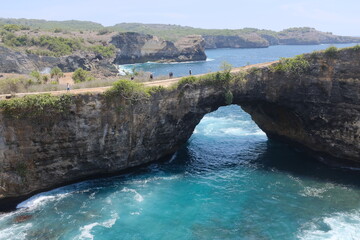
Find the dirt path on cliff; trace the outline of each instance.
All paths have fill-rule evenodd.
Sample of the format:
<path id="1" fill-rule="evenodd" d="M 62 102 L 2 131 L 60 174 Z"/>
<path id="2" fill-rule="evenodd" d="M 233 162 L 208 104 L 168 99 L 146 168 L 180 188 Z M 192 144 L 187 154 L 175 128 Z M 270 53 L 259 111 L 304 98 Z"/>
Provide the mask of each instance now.
<path id="1" fill-rule="evenodd" d="M 178 82 L 182 77 L 178 77 L 180 78 L 175 78 L 162 80 L 158 80 L 146 82 L 141 82 L 146 86 L 159 86 L 168 87 Z M 92 93 L 101 93 L 105 91 L 111 87 L 112 86 L 108 86 L 104 87 L 90 88 L 77 89 L 73 89 L 69 91 L 69 93 L 73 94 Z M 258 68 L 266 67 L 272 64 L 278 62 L 276 61 L 272 62 L 262 63 L 231 69 L 231 73 L 234 73 L 248 70 L 255 67 Z M 59 95 L 63 94 L 68 93 L 68 91 L 64 90 L 60 91 L 39 92 L 17 93 L 12 96 L 19 97 L 22 97 L 28 95 L 32 95 L 49 93 L 53 95 Z M 0 100 L 6 99 L 7 96 L 11 96 L 10 94 L 2 94 L 4 95 L 0 95 Z M 209 74 L 210 73 L 205 73 L 207 74 L 192 75 L 197 77 Z"/>

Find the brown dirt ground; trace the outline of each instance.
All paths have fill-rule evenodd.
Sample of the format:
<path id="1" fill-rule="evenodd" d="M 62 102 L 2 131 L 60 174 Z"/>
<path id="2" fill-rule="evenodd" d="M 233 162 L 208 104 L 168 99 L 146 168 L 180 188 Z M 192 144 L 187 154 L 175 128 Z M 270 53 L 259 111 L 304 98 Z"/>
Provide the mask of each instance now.
<path id="1" fill-rule="evenodd" d="M 168 87 L 179 81 L 182 78 L 172 78 L 174 79 L 169 79 L 153 81 L 149 82 L 144 82 L 142 83 L 146 86 L 161 86 Z M 109 87 L 87 88 L 71 90 L 70 89 L 70 93 L 74 94 L 91 93 L 101 93 L 105 91 L 111 87 L 109 85 Z M 233 69 L 231 72 L 234 73 L 248 70 L 249 69 L 255 67 L 259 68 L 266 67 L 272 64 L 278 62 L 276 61 L 272 62 L 250 65 Z M 66 89 L 61 91 L 41 92 L 21 93 L 17 93 L 16 92 L 15 97 L 22 97 L 27 95 L 31 95 L 45 93 L 49 93 L 53 95 L 59 95 L 67 93 Z M 63 84 L 69 83 L 70 85 L 73 84 L 73 80 L 71 79 L 72 73 L 65 73 L 65 77 L 64 77 L 60 79 L 60 83 Z M 0 100 L 6 99 L 6 96 L 10 96 L 10 94 L 3 94 L 5 95 L 0 95 Z M 205 75 L 207 74 L 202 74 L 198 75 L 193 75 L 196 76 L 200 76 Z M 2 74 L 0 73 L 0 75 L 4 75 Z"/>

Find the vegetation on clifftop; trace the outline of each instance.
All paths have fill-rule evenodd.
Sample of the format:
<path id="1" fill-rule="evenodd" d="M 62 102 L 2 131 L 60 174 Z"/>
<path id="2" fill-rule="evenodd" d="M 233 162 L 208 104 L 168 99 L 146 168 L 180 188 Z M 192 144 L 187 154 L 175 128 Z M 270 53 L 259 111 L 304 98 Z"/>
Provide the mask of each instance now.
<path id="1" fill-rule="evenodd" d="M 114 99 L 119 97 L 120 98 L 130 102 L 130 103 L 134 103 L 138 101 L 144 100 L 148 100 L 152 94 L 165 90 L 165 88 L 161 86 L 147 87 L 140 83 L 137 83 L 133 81 L 125 79 L 123 79 L 114 83 L 112 87 L 104 93 L 106 98 L 109 100 Z"/>
<path id="2" fill-rule="evenodd" d="M 310 67 L 310 62 L 303 56 L 305 55 L 298 55 L 298 56 L 291 58 L 281 58 L 278 64 L 273 65 L 271 66 L 271 70 L 275 72 L 283 72 L 287 74 L 291 74 L 299 76 L 305 73 Z"/>
<path id="3" fill-rule="evenodd" d="M 70 111 L 70 106 L 72 102 L 72 97 L 69 95 L 53 96 L 49 94 L 38 94 L 34 95 L 28 95 L 24 97 L 20 98 L 16 98 L 7 100 L 0 100 L 0 110 L 6 115 L 4 116 L 20 119 L 34 119 L 40 117 L 50 117 L 52 118 L 60 114 L 64 114 Z"/>
<path id="4" fill-rule="evenodd" d="M 31 54 L 42 56 L 48 56 L 57 57 L 69 55 L 81 50 L 81 51 L 90 52 L 101 55 L 105 58 L 114 57 L 116 48 L 111 44 L 106 44 L 106 42 L 99 40 L 96 41 L 92 39 L 84 38 L 80 33 L 67 33 L 60 29 L 55 29 L 54 32 L 50 32 L 35 30 L 31 30 L 27 27 L 11 24 L 9 25 L 0 26 L 0 43 L 8 47 Z"/>

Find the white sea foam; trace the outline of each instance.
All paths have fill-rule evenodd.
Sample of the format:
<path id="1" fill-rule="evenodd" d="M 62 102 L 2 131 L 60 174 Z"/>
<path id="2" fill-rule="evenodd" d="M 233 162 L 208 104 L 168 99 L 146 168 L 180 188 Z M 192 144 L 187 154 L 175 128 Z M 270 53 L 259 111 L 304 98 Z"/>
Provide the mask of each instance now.
<path id="1" fill-rule="evenodd" d="M 136 66 L 132 64 L 127 64 L 129 65 L 119 65 L 118 67 L 119 75 L 123 76 L 127 75 L 135 73 L 133 72 L 133 68 Z"/>
<path id="2" fill-rule="evenodd" d="M 142 213 L 138 212 L 132 212 L 129 214 L 134 215 L 140 215 Z"/>
<path id="3" fill-rule="evenodd" d="M 239 136 L 265 135 L 265 133 L 259 129 L 254 128 L 252 125 L 253 123 L 249 120 L 241 120 L 230 117 L 232 116 L 226 117 L 219 117 L 205 116 L 202 120 L 201 125 L 196 128 L 193 134 L 201 134 L 207 136 L 222 136 L 226 135 Z"/>
<path id="4" fill-rule="evenodd" d="M 70 195 L 72 193 L 68 192 L 55 194 L 51 194 L 51 192 L 46 192 L 48 193 L 44 193 L 38 194 L 21 203 L 17 205 L 17 208 L 29 208 L 33 209 L 43 205 L 51 201 L 57 201 L 62 199 Z"/>
<path id="5" fill-rule="evenodd" d="M 28 224 L 13 224 L 11 227 L 0 230 L 0 240 L 10 240 L 8 239 L 15 240 L 24 240 L 28 238 L 26 238 L 27 232 L 30 228 L 31 230 L 32 224 L 30 223 L 26 223 Z"/>
<path id="6" fill-rule="evenodd" d="M 325 187 L 318 188 L 314 187 L 308 187 L 310 186 L 304 187 L 304 189 L 298 193 L 302 196 L 307 197 L 312 197 L 323 198 L 323 194 L 327 192 L 329 190 L 334 188 L 334 185 L 330 184 L 326 184 Z"/>
<path id="7" fill-rule="evenodd" d="M 174 176 L 162 177 L 152 177 L 144 179 L 136 180 L 131 180 L 126 182 L 126 183 L 131 184 L 145 185 L 145 184 L 156 181 L 169 181 L 181 178 L 183 176 L 181 175 L 172 175 Z"/>
<path id="8" fill-rule="evenodd" d="M 84 226 L 80 228 L 81 233 L 80 234 L 79 236 L 74 239 L 83 240 L 92 240 L 94 239 L 94 235 L 91 233 L 94 227 L 99 226 L 107 228 L 111 228 L 116 222 L 118 218 L 118 216 L 116 213 L 111 215 L 112 218 L 108 220 L 101 223 L 95 222 Z"/>
<path id="9" fill-rule="evenodd" d="M 138 193 L 135 189 L 132 189 L 125 187 L 120 191 L 123 192 L 131 192 L 135 194 L 134 199 L 139 202 L 142 202 L 144 199 L 142 195 Z"/>
<path id="10" fill-rule="evenodd" d="M 314 223 L 310 223 L 305 226 L 302 231 L 298 234 L 298 238 L 304 240 L 349 240 L 356 240 L 360 238 L 360 212 L 358 211 L 351 213 L 338 213 L 328 217 L 323 217 L 322 221 L 327 227 L 327 229 L 322 229 L 318 225 Z"/>

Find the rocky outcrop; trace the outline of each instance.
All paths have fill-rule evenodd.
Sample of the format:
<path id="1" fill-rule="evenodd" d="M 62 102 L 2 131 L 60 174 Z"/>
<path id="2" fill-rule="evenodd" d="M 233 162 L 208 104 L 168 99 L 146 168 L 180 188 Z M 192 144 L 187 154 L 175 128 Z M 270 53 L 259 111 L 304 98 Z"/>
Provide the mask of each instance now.
<path id="1" fill-rule="evenodd" d="M 280 45 L 309 45 L 324 44 L 347 43 L 360 43 L 360 38 L 358 37 L 338 36 L 328 32 L 320 32 L 313 28 L 292 28 L 279 32 L 277 35 L 278 40 Z"/>
<path id="2" fill-rule="evenodd" d="M 27 73 L 31 72 L 31 69 L 37 69 L 37 67 L 36 62 L 32 61 L 27 54 L 19 53 L 21 52 L 16 52 L 8 48 L 0 46 L 0 72 L 7 73 Z"/>
<path id="3" fill-rule="evenodd" d="M 155 36 L 136 33 L 120 33 L 120 34 L 113 36 L 110 42 L 112 44 L 118 49 L 114 63 L 118 64 L 139 63 L 151 61 L 160 62 L 174 62 L 193 61 L 206 60 L 206 56 L 204 50 L 204 42 L 201 36 L 189 36 L 181 39 L 175 43 L 161 39 Z"/>
<path id="4" fill-rule="evenodd" d="M 220 35 L 216 36 L 210 35 L 206 35 L 204 36 L 205 44 L 205 48 L 209 49 L 220 48 L 260 48 L 267 47 L 269 46 L 269 42 L 265 39 L 256 34 L 250 34 L 252 35 L 239 36 L 241 35 L 233 36 L 224 36 Z"/>
<path id="5" fill-rule="evenodd" d="M 206 55 L 204 49 L 204 41 L 202 37 L 198 35 L 192 35 L 180 39 L 175 43 L 168 41 L 162 40 L 154 36 L 135 33 L 121 33 L 112 37 L 110 41 L 117 49 L 116 56 L 106 58 L 93 52 L 89 52 L 78 51 L 71 55 L 60 57 L 49 57 L 23 53 L 6 47 L 0 46 L 0 72 L 5 73 L 12 73 L 27 74 L 34 70 L 42 70 L 46 68 L 52 68 L 56 66 L 60 67 L 65 72 L 72 72 L 80 68 L 90 71 L 102 77 L 113 76 L 119 72 L 114 65 L 121 64 L 139 63 L 148 61 L 163 62 L 173 62 L 196 61 L 206 60 Z"/>
<path id="6" fill-rule="evenodd" d="M 209 49 L 216 48 L 253 48 L 266 47 L 274 45 L 310 45 L 325 44 L 348 43 L 360 43 L 360 38 L 356 37 L 338 36 L 331 33 L 318 31 L 313 28 L 291 28 L 278 32 L 266 31 L 269 33 L 265 33 L 260 30 L 254 29 L 252 33 L 243 33 L 236 35 L 204 35 L 205 43 L 205 48 Z"/>
<path id="7" fill-rule="evenodd" d="M 52 68 L 57 66 L 61 68 L 64 72 L 73 72 L 78 68 L 82 68 L 86 70 L 93 71 L 101 71 L 104 73 L 101 75 L 113 75 L 118 72 L 111 62 L 111 59 L 105 59 L 101 56 L 93 53 L 87 53 L 79 52 L 73 55 L 61 57 L 57 58 L 58 57 L 39 56 L 32 54 L 27 54 L 15 51 L 9 48 L 4 47 L 0 46 L 0 72 L 5 73 L 10 73 L 27 74 L 34 70 L 38 70 L 41 71 L 46 68 Z"/>
<path id="8" fill-rule="evenodd" d="M 276 138 L 302 146 L 323 160 L 338 159 L 340 163 L 360 163 L 360 52 L 359 47 L 330 54 L 319 53 L 306 56 L 306 61 L 310 63 L 310 67 L 285 69 L 276 67 L 278 63 L 257 68 L 249 68 L 248 73 L 234 73 L 232 81 L 224 75 L 209 75 L 212 81 L 182 84 L 178 88 L 158 91 L 149 98 L 132 99 L 121 94 L 110 98 L 101 93 L 77 95 L 72 96 L 72 103 L 67 108 L 66 114 L 49 115 L 47 111 L 35 118 L 27 115 L 14 116 L 2 110 L 0 114 L 0 196 L 2 209 L 16 202 L 17 198 L 46 189 L 98 175 L 106 175 L 156 160 L 174 153 L 191 136 L 194 129 L 204 115 L 224 105 L 230 91 L 233 96 L 233 103 L 240 105 L 271 138 Z"/>
<path id="9" fill-rule="evenodd" d="M 271 138 L 281 139 L 303 147 L 322 161 L 334 164 L 360 166 L 360 51 L 358 47 L 352 49 L 339 51 L 331 57 L 325 53 L 308 55 L 307 57 L 311 64 L 307 72 L 299 75 L 294 73 L 274 72 L 270 69 L 264 69 L 260 72 L 252 74 L 249 78 L 245 100 L 240 92 L 234 96 L 242 96 L 235 101 L 242 106 L 244 110 L 248 112 L 261 129 Z"/>

